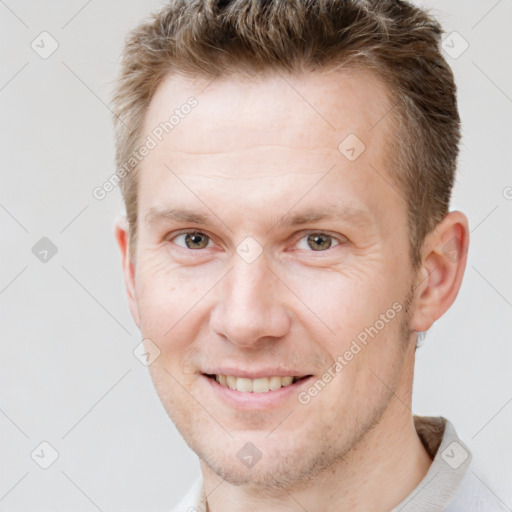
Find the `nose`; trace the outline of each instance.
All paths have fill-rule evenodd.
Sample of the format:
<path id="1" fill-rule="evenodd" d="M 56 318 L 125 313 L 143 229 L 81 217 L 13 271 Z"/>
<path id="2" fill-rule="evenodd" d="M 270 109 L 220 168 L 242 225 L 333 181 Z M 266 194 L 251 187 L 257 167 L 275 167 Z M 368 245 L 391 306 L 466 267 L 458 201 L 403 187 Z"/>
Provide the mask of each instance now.
<path id="1" fill-rule="evenodd" d="M 287 305 L 286 289 L 275 274 L 268 266 L 263 254 L 254 262 L 248 263 L 234 254 L 232 261 L 232 269 L 219 284 L 218 299 L 210 318 L 210 328 L 215 334 L 228 340 L 239 347 L 249 348 L 259 346 L 263 343 L 283 337 L 289 331 L 291 320 Z"/>

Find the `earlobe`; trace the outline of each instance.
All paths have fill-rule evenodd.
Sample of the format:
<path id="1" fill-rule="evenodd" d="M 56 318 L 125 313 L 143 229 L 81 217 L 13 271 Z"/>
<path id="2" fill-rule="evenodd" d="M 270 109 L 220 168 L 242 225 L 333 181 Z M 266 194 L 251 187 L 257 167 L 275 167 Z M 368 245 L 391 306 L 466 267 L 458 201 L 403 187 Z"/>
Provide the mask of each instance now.
<path id="1" fill-rule="evenodd" d="M 419 273 L 420 281 L 417 286 L 417 302 L 411 322 L 411 328 L 417 331 L 425 331 L 451 307 L 459 291 L 466 266 L 469 239 L 469 231 L 467 218 L 462 212 L 454 211 L 447 214 L 425 241 L 422 266 Z"/>
<path id="2" fill-rule="evenodd" d="M 140 325 L 138 309 L 136 297 L 135 278 L 135 268 L 130 256 L 129 235 L 129 227 L 125 216 L 121 216 L 116 219 L 114 226 L 115 237 L 121 253 L 122 265 L 122 269 L 129 306 L 133 319 L 137 326 L 140 328 Z"/>

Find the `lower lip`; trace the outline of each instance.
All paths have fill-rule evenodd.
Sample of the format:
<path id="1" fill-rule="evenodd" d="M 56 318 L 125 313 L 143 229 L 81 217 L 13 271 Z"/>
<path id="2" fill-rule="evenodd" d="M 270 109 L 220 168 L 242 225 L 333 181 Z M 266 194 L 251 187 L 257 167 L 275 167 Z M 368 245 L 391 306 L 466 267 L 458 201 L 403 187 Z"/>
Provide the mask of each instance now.
<path id="1" fill-rule="evenodd" d="M 304 378 L 288 386 L 282 387 L 278 390 L 260 393 L 250 392 L 242 392 L 223 386 L 213 379 L 203 375 L 201 376 L 219 398 L 231 406 L 241 409 L 259 410 L 273 408 L 281 405 L 287 400 L 294 396 L 296 397 L 300 389 L 308 385 L 311 377 Z"/>

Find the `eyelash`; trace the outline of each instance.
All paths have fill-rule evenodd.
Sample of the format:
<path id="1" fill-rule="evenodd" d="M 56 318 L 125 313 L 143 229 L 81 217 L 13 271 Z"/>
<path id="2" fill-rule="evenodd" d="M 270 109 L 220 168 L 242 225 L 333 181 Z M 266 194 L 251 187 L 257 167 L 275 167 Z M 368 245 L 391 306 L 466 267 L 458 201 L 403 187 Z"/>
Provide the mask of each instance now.
<path id="1" fill-rule="evenodd" d="M 306 252 L 326 252 L 336 247 L 346 244 L 349 241 L 341 234 L 342 239 L 334 235 L 321 231 L 310 230 L 306 232 L 302 232 L 300 237 L 295 239 L 294 244 L 295 245 L 301 240 L 313 234 L 318 235 L 326 236 L 337 242 L 337 244 L 328 248 L 329 249 L 316 251 L 310 250 Z M 181 235 L 185 235 L 189 234 L 198 233 L 206 236 L 209 240 L 209 242 L 213 242 L 213 238 L 209 235 L 203 231 L 195 229 L 191 229 L 187 230 L 184 230 L 177 233 L 174 233 L 172 237 L 167 238 L 166 241 L 171 242 Z M 181 249 L 192 251 L 200 251 L 208 248 L 208 246 L 202 249 L 190 249 L 184 246 L 178 245 Z"/>

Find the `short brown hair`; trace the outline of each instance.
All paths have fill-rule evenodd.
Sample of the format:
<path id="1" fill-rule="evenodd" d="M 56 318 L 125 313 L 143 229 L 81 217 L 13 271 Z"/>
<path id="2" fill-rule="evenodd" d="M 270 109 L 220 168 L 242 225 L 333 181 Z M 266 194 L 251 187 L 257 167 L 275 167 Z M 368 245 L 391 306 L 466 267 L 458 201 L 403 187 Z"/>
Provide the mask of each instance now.
<path id="1" fill-rule="evenodd" d="M 352 67 L 373 70 L 387 86 L 393 102 L 391 115 L 396 126 L 389 149 L 388 171 L 398 185 L 398 189 L 407 202 L 411 261 L 415 269 L 421 262 L 421 248 L 425 237 L 448 212 L 460 138 L 460 120 L 457 107 L 454 77 L 440 50 L 442 30 L 438 22 L 425 11 L 401 0 L 171 0 L 165 7 L 131 32 L 126 39 L 120 75 L 112 101 L 116 136 L 116 165 L 125 166 L 139 143 L 145 114 L 156 89 L 166 76 L 178 73 L 191 77 L 214 78 L 233 74 L 253 76 L 275 71 L 291 72 Z M 130 229 L 130 246 L 133 256 L 137 230 L 137 166 L 135 162 L 120 182 Z"/>

